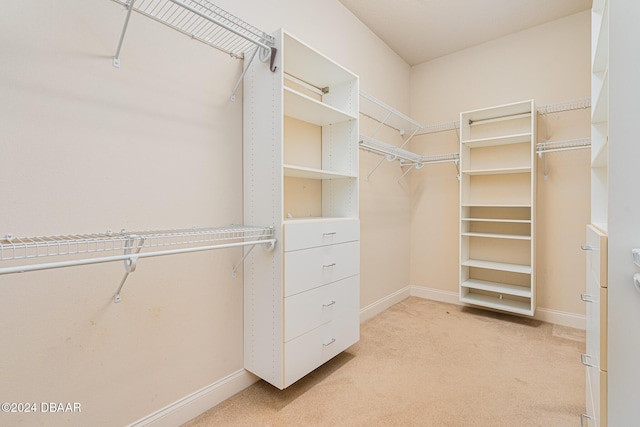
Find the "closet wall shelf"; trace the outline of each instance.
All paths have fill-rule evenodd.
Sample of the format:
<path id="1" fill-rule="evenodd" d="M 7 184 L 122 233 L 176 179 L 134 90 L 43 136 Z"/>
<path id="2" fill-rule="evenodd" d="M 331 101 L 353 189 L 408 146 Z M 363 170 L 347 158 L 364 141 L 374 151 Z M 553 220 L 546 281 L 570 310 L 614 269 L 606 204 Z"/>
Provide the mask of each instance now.
<path id="1" fill-rule="evenodd" d="M 143 258 L 244 246 L 264 245 L 266 250 L 271 250 L 275 246 L 274 231 L 273 227 L 265 227 L 238 225 L 232 225 L 225 227 L 197 228 L 131 232 L 124 230 L 118 233 L 111 232 L 90 234 L 20 237 L 7 236 L 0 240 L 0 261 L 7 262 L 14 261 L 21 264 L 0 268 L 0 275 L 75 266 L 120 261 L 125 261 L 125 274 L 114 298 L 115 302 L 120 302 L 120 292 L 129 273 L 135 271 L 137 260 Z M 116 252 L 122 252 L 121 255 L 99 256 Z M 46 258 L 57 258 L 51 262 L 42 262 Z M 140 253 L 141 249 L 153 249 L 153 251 Z M 22 265 L 23 260 L 36 261 Z M 234 272 L 246 256 L 234 268 Z M 59 260 L 60 257 L 72 259 Z"/>
<path id="2" fill-rule="evenodd" d="M 589 108 L 591 107 L 591 97 L 585 97 L 587 98 L 582 98 L 564 101 L 552 104 L 542 105 L 537 108 L 537 113 L 543 115 Z M 445 122 L 434 124 L 424 126 L 416 135 L 421 135 L 446 131 L 459 130 L 459 121 L 451 121 L 449 122 Z"/>
<path id="3" fill-rule="evenodd" d="M 274 63 L 276 51 L 274 37 L 220 8 L 206 0 L 112 0 L 127 7 L 127 13 L 113 63 L 115 67 L 120 67 L 120 53 L 130 18 L 132 10 L 159 22 L 192 38 L 224 52 L 235 58 L 244 59 L 247 52 L 253 49 L 249 63 L 245 65 L 245 73 L 258 51 L 260 60 L 264 62 L 270 61 L 271 71 L 275 71 Z M 240 82 L 244 76 L 244 71 L 233 89 L 233 100 Z"/>
<path id="4" fill-rule="evenodd" d="M 459 154 L 455 153 L 438 155 L 422 156 L 402 148 L 394 146 L 367 136 L 360 135 L 360 148 L 366 151 L 385 156 L 385 159 L 390 162 L 397 160 L 400 161 L 401 166 L 408 166 L 409 168 L 398 180 L 404 177 L 412 168 L 421 169 L 424 165 L 449 162 L 454 162 L 457 166 L 459 162 Z M 376 167 L 369 175 L 375 171 Z"/>
<path id="5" fill-rule="evenodd" d="M 370 118 L 384 125 L 396 130 L 402 134 L 414 134 L 422 130 L 424 126 L 418 122 L 365 92 L 360 91 L 360 113 L 365 116 Z"/>
<path id="6" fill-rule="evenodd" d="M 582 139 L 577 139 L 558 141 L 550 141 L 536 144 L 536 153 L 540 156 L 546 153 L 560 151 L 564 151 L 580 149 L 586 149 L 591 147 L 591 138 L 580 138 Z"/>

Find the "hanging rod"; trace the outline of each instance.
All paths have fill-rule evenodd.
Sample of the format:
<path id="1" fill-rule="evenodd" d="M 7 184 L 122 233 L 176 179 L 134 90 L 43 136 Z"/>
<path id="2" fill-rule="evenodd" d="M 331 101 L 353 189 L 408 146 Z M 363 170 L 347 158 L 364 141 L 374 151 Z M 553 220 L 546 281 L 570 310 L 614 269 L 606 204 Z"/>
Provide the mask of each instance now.
<path id="1" fill-rule="evenodd" d="M 577 139 L 558 141 L 553 141 L 540 143 L 536 144 L 536 153 L 540 156 L 543 154 L 551 152 L 564 151 L 591 148 L 591 138 L 580 138 L 582 139 Z"/>
<path id="2" fill-rule="evenodd" d="M 194 39 L 224 52 L 235 58 L 244 59 L 247 52 L 254 49 L 249 61 L 245 66 L 239 81 L 235 85 L 231 98 L 235 101 L 235 96 L 239 83 L 259 50 L 259 60 L 263 62 L 270 61 L 270 71 L 276 71 L 274 63 L 276 54 L 275 41 L 273 36 L 247 23 L 206 0 L 112 0 L 127 8 L 127 13 L 113 62 L 114 67 L 120 67 L 120 53 L 132 10 L 150 18 L 180 32 Z"/>
<path id="3" fill-rule="evenodd" d="M 71 260 L 48 262 L 41 262 L 0 268 L 0 275 L 119 261 L 125 261 L 125 274 L 114 297 L 114 302 L 120 302 L 120 292 L 129 273 L 135 271 L 137 260 L 143 258 L 245 246 L 266 245 L 264 249 L 271 250 L 275 246 L 274 227 L 262 227 L 239 225 L 233 225 L 225 227 L 199 228 L 133 232 L 123 230 L 119 233 L 112 232 L 91 234 L 26 237 L 15 237 L 8 235 L 0 241 L 0 261 L 16 261 L 65 256 L 82 256 Z M 112 253 L 122 251 L 123 255 L 95 256 L 99 254 Z M 155 248 L 152 252 L 139 253 L 142 249 Z"/>

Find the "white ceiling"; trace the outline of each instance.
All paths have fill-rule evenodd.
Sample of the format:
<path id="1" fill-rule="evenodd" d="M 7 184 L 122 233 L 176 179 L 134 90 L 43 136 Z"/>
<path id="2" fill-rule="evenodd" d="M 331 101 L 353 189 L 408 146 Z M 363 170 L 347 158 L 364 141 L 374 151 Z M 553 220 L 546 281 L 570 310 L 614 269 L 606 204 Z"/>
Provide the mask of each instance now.
<path id="1" fill-rule="evenodd" d="M 592 0 L 338 0 L 410 65 L 414 65 L 460 50 L 591 8 Z"/>

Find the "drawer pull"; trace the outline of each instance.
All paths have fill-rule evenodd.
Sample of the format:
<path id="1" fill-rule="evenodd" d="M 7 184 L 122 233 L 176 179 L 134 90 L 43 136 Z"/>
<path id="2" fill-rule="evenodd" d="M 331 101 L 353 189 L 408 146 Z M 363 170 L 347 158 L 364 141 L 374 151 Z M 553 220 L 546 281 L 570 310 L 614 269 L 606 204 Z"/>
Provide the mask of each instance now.
<path id="1" fill-rule="evenodd" d="M 580 299 L 584 302 L 594 303 L 593 297 L 592 295 L 588 294 L 581 293 L 580 295 Z"/>
<path id="2" fill-rule="evenodd" d="M 324 265 L 323 264 L 323 268 L 328 268 L 336 266 L 336 263 L 335 262 L 330 264 Z"/>
<path id="3" fill-rule="evenodd" d="M 585 419 L 593 420 L 594 418 L 595 417 L 582 413 L 580 417 L 581 419 L 581 427 L 588 427 L 588 423 L 585 423 Z"/>
<path id="4" fill-rule="evenodd" d="M 323 343 L 323 347 L 327 347 L 333 344 L 336 340 L 337 339 L 333 338 L 327 343 Z"/>
<path id="5" fill-rule="evenodd" d="M 337 234 L 337 232 L 325 232 L 327 233 L 323 233 L 323 237 L 332 236 Z"/>
<path id="6" fill-rule="evenodd" d="M 323 307 L 328 307 L 332 306 L 337 303 L 336 302 L 335 300 L 331 300 L 329 303 L 325 304 L 323 304 Z"/>
<path id="7" fill-rule="evenodd" d="M 589 245 L 582 245 L 580 246 L 582 250 L 587 251 L 596 250 L 597 248 L 593 246 Z"/>
<path id="8" fill-rule="evenodd" d="M 587 362 L 588 359 L 591 359 L 592 356 L 587 354 L 581 354 L 581 363 L 585 366 L 590 367 L 594 367 L 594 365 L 590 363 Z"/>

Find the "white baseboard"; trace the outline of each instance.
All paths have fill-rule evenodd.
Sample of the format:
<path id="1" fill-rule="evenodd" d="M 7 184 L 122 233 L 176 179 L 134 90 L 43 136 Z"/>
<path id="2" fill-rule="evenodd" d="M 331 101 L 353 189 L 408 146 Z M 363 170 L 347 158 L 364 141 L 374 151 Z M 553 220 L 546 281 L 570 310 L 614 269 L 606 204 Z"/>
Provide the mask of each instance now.
<path id="1" fill-rule="evenodd" d="M 546 308 L 538 307 L 536 310 L 534 317 L 535 319 L 554 324 L 575 328 L 585 330 L 586 328 L 586 316 L 578 314 L 565 312 Z"/>
<path id="2" fill-rule="evenodd" d="M 407 286 L 365 307 L 360 310 L 360 319 L 361 323 L 365 321 L 374 317 L 390 307 L 403 300 L 410 296 L 411 296 L 410 287 Z"/>
<path id="3" fill-rule="evenodd" d="M 442 302 L 447 303 L 458 305 L 462 305 L 459 300 L 458 293 L 430 288 L 423 287 L 417 286 L 410 286 L 410 292 L 411 296 L 415 296 L 420 298 Z"/>
<path id="4" fill-rule="evenodd" d="M 586 328 L 586 316 L 578 314 L 560 311 L 537 306 L 534 319 L 554 324 L 585 330 Z M 458 305 L 464 305 L 459 300 L 457 293 L 418 286 L 410 286 L 410 295 L 426 299 Z"/>
<path id="5" fill-rule="evenodd" d="M 260 379 L 246 370 L 241 369 L 200 390 L 193 393 L 129 425 L 129 427 L 141 427 L 145 426 L 160 427 L 172 427 L 183 424 L 243 390 Z M 364 322 L 410 296 L 457 305 L 464 305 L 459 302 L 457 293 L 418 286 L 407 286 L 365 307 L 360 310 L 360 321 Z M 586 324 L 586 317 L 582 315 L 543 308 L 537 308 L 534 318 L 546 322 L 585 330 Z"/>
<path id="6" fill-rule="evenodd" d="M 259 380 L 259 378 L 245 370 L 241 369 L 200 390 L 193 393 L 129 425 L 129 427 L 141 427 L 145 426 L 160 427 L 174 427 L 182 424 L 198 416 L 214 406 L 238 393 Z"/>

